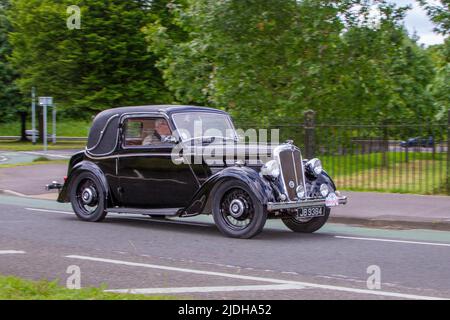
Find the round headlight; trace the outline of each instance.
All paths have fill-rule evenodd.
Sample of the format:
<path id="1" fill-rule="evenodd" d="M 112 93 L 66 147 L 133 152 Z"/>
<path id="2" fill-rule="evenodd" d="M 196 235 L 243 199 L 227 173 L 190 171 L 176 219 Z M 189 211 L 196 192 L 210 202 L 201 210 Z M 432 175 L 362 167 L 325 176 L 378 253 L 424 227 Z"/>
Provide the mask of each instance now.
<path id="1" fill-rule="evenodd" d="M 320 175 L 322 173 L 323 169 L 321 161 L 319 159 L 315 158 L 316 159 L 309 160 L 307 164 L 312 172 L 316 175 Z"/>
<path id="2" fill-rule="evenodd" d="M 275 160 L 271 160 L 264 165 L 261 170 L 261 174 L 264 176 L 270 176 L 268 177 L 278 178 L 280 174 L 280 169 L 277 161 Z"/>
<path id="3" fill-rule="evenodd" d="M 327 197 L 329 193 L 330 193 L 329 188 L 326 184 L 322 184 L 320 187 L 320 192 L 323 197 Z"/>
<path id="4" fill-rule="evenodd" d="M 299 185 L 296 190 L 296 191 L 298 198 L 305 198 L 305 190 L 303 185 Z"/>

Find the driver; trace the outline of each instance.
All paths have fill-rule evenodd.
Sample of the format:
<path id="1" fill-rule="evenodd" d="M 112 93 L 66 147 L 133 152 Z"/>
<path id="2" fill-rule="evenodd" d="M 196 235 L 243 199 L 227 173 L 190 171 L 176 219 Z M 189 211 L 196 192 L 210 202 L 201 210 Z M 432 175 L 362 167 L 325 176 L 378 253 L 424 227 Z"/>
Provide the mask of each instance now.
<path id="1" fill-rule="evenodd" d="M 168 139 L 171 135 L 171 131 L 166 120 L 164 119 L 157 119 L 155 122 L 155 130 L 150 134 L 144 138 L 142 145 L 147 145 L 163 143 L 168 141 Z"/>

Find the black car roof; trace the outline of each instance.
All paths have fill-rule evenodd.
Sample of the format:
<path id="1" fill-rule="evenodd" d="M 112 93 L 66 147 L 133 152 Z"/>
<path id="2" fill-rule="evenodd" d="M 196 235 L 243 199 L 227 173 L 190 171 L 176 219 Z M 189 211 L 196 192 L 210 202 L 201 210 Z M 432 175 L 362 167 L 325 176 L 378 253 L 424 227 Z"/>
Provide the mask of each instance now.
<path id="1" fill-rule="evenodd" d="M 141 113 L 156 113 L 165 114 L 170 117 L 171 115 L 176 113 L 197 112 L 211 112 L 223 114 L 227 114 L 226 112 L 216 109 L 206 107 L 178 105 L 149 105 L 145 106 L 134 106 L 115 108 L 103 111 L 95 117 L 90 131 L 87 146 L 88 153 L 97 156 L 107 155 L 115 149 L 118 135 L 117 131 L 120 119 L 123 115 Z"/>
<path id="2" fill-rule="evenodd" d="M 175 113 L 192 112 L 197 112 L 201 111 L 214 112 L 226 114 L 226 112 L 216 109 L 205 107 L 198 106 L 176 105 L 148 105 L 144 106 L 132 106 L 116 108 L 106 110 L 98 114 L 94 120 L 94 121 L 106 122 L 111 116 L 118 115 L 120 116 L 125 114 L 132 113 L 140 113 L 153 112 L 164 113 L 170 115 Z"/>

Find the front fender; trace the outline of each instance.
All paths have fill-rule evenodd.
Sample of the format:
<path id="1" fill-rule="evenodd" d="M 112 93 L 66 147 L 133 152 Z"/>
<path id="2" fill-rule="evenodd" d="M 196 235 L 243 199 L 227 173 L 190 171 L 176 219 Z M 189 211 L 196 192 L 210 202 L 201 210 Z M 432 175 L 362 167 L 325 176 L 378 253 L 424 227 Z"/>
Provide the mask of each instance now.
<path id="1" fill-rule="evenodd" d="M 70 169 L 67 179 L 65 182 L 57 200 L 59 202 L 63 203 L 70 202 L 70 191 L 72 187 L 73 182 L 80 173 L 86 171 L 90 172 L 96 176 L 102 185 L 104 193 L 105 198 L 105 207 L 107 207 L 109 196 L 109 186 L 106 178 L 103 172 L 95 163 L 85 160 L 78 163 Z"/>
<path id="2" fill-rule="evenodd" d="M 335 184 L 333 180 L 328 174 L 326 171 L 322 171 L 322 174 L 320 175 L 320 179 L 319 179 L 321 183 L 326 183 L 333 188 L 334 191 L 338 190 L 337 189 Z"/>
<path id="3" fill-rule="evenodd" d="M 188 206 L 184 210 L 182 216 L 190 216 L 197 215 L 209 210 L 210 205 L 209 200 L 211 194 L 217 186 L 226 181 L 233 180 L 238 180 L 247 184 L 261 203 L 266 206 L 268 202 L 272 202 L 275 201 L 275 197 L 273 193 L 273 189 L 268 181 L 260 176 L 258 172 L 252 169 L 245 167 L 229 167 L 210 177 L 196 193 Z"/>
<path id="4" fill-rule="evenodd" d="M 312 193 L 317 195 L 320 194 L 320 187 L 323 183 L 324 184 L 328 185 L 331 190 L 336 191 L 336 187 L 334 182 L 330 176 L 324 171 L 322 171 L 322 173 L 316 177 L 312 178 L 307 176 L 305 176 L 306 180 L 306 182 L 312 186 Z"/>

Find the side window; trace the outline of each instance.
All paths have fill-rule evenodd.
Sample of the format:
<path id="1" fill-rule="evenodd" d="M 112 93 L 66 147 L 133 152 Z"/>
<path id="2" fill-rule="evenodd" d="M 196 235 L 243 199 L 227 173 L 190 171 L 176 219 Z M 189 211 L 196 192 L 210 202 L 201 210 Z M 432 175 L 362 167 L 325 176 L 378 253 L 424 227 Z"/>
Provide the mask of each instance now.
<path id="1" fill-rule="evenodd" d="M 129 140 L 136 139 L 140 139 L 142 135 L 143 127 L 143 122 L 139 121 L 128 121 L 127 124 L 126 128 L 127 128 L 125 136 L 127 137 L 125 138 Z"/>
<path id="2" fill-rule="evenodd" d="M 125 121 L 124 140 L 124 147 L 134 147 L 156 145 L 161 144 L 166 142 L 168 137 L 171 136 L 171 131 L 168 124 L 166 119 L 162 118 L 130 118 Z"/>

